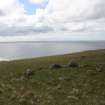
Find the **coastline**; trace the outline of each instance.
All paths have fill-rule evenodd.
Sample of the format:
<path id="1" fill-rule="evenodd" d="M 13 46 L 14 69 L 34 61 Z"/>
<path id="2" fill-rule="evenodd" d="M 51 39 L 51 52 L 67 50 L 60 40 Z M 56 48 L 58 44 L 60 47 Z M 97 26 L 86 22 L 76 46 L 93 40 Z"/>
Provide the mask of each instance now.
<path id="1" fill-rule="evenodd" d="M 15 61 L 28 60 L 37 59 L 49 57 L 62 56 L 66 55 L 70 55 L 75 54 L 88 52 L 95 51 L 105 50 L 105 48 L 101 49 L 97 49 L 93 50 L 95 49 L 91 50 L 86 50 L 73 52 L 69 53 L 59 54 L 44 56 L 34 57 L 28 58 L 24 58 L 20 59 L 22 58 L 14 59 L 8 59 L 1 57 L 0 58 L 0 62 L 8 62 Z"/>

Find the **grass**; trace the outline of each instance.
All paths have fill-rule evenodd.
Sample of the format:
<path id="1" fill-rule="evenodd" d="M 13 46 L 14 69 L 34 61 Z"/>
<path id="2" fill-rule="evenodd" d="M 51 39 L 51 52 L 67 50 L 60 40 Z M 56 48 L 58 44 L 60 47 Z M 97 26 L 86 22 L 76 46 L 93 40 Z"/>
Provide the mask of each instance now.
<path id="1" fill-rule="evenodd" d="M 56 56 L 32 59 L 22 60 L 7 62 L 0 62 L 0 105 L 105 105 L 105 50 L 99 50 L 95 51 L 88 51 L 79 53 Z M 58 63 L 62 65 L 66 65 L 71 59 L 75 59 L 80 65 L 80 67 L 76 68 L 63 68 L 51 70 L 49 67 L 51 64 Z M 32 69 L 35 72 L 30 79 L 24 78 L 26 79 L 22 78 L 23 74 L 28 68 Z"/>

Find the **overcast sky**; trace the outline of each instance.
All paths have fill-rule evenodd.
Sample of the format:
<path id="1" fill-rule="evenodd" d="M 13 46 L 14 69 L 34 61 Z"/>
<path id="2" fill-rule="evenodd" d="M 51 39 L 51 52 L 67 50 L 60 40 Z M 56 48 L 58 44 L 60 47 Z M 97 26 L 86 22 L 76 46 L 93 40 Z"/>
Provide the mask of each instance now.
<path id="1" fill-rule="evenodd" d="M 54 40 L 105 40 L 105 0 L 0 0 L 0 41 L 25 41 L 44 40 L 49 40 L 47 41 Z"/>

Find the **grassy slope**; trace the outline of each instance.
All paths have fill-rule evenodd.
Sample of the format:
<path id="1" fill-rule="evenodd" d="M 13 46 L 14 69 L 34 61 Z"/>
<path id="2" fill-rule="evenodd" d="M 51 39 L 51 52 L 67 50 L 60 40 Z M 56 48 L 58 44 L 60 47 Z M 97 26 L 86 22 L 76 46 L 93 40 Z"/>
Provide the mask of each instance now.
<path id="1" fill-rule="evenodd" d="M 0 105 L 105 105 L 105 50 L 98 50 L 96 51 L 90 51 L 74 54 L 50 57 L 40 58 L 28 60 L 24 60 L 8 62 L 1 62 L 0 65 Z M 56 63 L 62 64 L 64 65 L 68 63 L 71 59 L 75 59 L 79 62 L 81 66 L 78 68 L 65 68 L 54 70 L 50 70 L 49 67 L 51 64 Z M 35 71 L 35 73 L 32 77 L 31 79 L 20 79 L 23 74 L 23 72 L 28 68 L 30 68 Z"/>

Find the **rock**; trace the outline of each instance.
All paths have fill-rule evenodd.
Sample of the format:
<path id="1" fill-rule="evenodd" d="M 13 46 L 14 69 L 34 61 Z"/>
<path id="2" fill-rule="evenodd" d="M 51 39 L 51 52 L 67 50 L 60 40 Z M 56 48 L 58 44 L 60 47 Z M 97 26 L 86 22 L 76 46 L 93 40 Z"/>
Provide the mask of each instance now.
<path id="1" fill-rule="evenodd" d="M 74 89 L 70 92 L 73 94 L 78 94 L 79 93 L 79 89 L 73 88 Z"/>
<path id="2" fill-rule="evenodd" d="M 103 63 L 98 64 L 96 65 L 96 69 L 98 72 L 102 72 L 104 70 L 105 64 Z"/>
<path id="3" fill-rule="evenodd" d="M 69 62 L 67 66 L 67 67 L 71 67 L 74 68 L 79 67 L 79 63 L 77 61 L 73 60 Z"/>
<path id="4" fill-rule="evenodd" d="M 101 72 L 103 70 L 101 68 L 97 67 L 96 66 L 96 71 Z"/>
<path id="5" fill-rule="evenodd" d="M 63 67 L 59 64 L 52 64 L 50 67 L 50 69 L 58 69 Z"/>
<path id="6" fill-rule="evenodd" d="M 30 78 L 33 74 L 34 76 L 34 71 L 30 70 L 32 69 L 27 69 L 24 74 L 26 76 L 24 77 Z"/>

